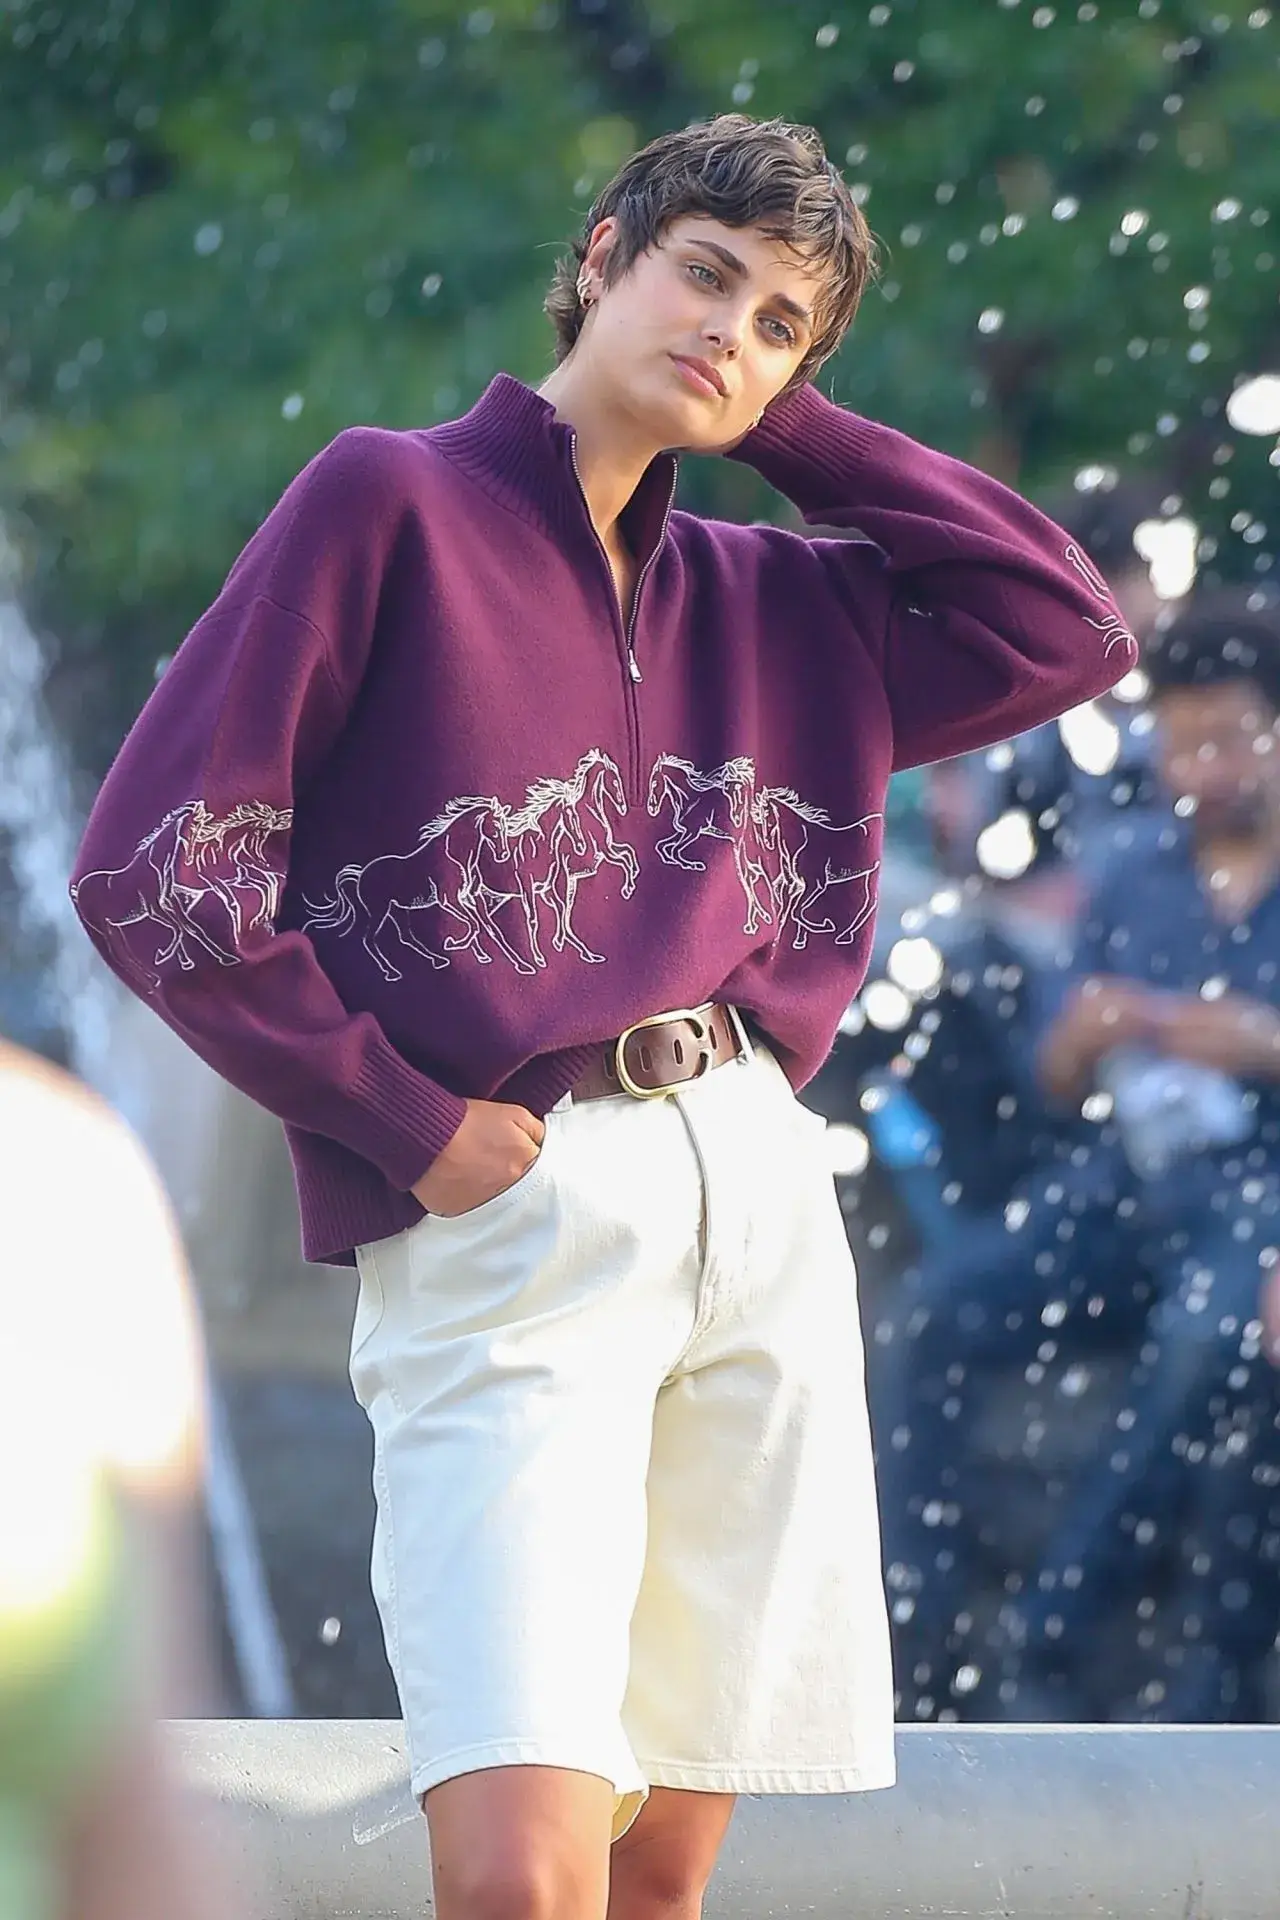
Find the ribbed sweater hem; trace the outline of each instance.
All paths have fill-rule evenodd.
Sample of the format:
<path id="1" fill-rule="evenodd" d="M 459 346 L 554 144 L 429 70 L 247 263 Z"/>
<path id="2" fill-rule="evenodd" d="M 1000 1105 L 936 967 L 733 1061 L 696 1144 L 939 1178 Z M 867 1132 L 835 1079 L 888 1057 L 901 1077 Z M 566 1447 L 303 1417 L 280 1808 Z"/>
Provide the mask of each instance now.
<path id="1" fill-rule="evenodd" d="M 300 1212 L 303 1256 L 310 1263 L 352 1266 L 356 1248 L 407 1230 L 424 1217 L 424 1210 L 408 1189 L 452 1137 L 465 1112 L 466 1101 L 409 1068 L 392 1053 L 395 1071 L 365 1075 L 359 1093 L 362 1104 L 381 1097 L 380 1164 L 347 1158 L 336 1168 L 324 1142 L 301 1129 L 287 1128 Z M 522 1105 L 541 1118 L 572 1088 L 597 1049 L 579 1046 L 531 1061 L 488 1097 Z M 388 1163 L 400 1154 L 405 1167 L 419 1161 L 401 1189 L 390 1176 Z M 440 1144 L 413 1147 L 412 1140 L 426 1141 L 433 1130 Z"/>
<path id="2" fill-rule="evenodd" d="M 353 1099 L 364 1112 L 360 1138 L 351 1143 L 379 1168 L 393 1186 L 405 1191 L 417 1181 L 457 1132 L 466 1111 L 466 1101 L 410 1066 L 390 1045 L 382 1044 L 369 1052 L 349 1084 Z"/>

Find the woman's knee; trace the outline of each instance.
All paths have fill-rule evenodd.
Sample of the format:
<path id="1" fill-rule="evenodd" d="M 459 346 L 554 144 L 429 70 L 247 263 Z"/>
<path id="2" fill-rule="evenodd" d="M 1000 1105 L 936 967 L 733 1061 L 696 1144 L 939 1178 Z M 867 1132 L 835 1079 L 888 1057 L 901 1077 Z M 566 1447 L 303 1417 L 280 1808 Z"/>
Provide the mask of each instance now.
<path id="1" fill-rule="evenodd" d="M 734 1795 L 708 1794 L 655 1789 L 633 1828 L 612 1848 L 608 1920 L 654 1920 L 698 1911 L 732 1814 Z"/>
<path id="2" fill-rule="evenodd" d="M 437 1920 L 603 1920 L 608 1893 L 609 1833 L 613 1802 L 612 1783 L 588 1775 L 541 1767 L 506 1767 L 477 1772 L 443 1783 L 425 1795 Z"/>
<path id="3" fill-rule="evenodd" d="M 511 1843 L 510 1838 L 495 1835 L 488 1850 L 464 1862 L 455 1861 L 446 1871 L 434 1870 L 436 1909 L 442 1920 L 562 1920 L 604 1920 L 604 1890 L 592 1884 L 596 1876 L 569 1861 Z"/>

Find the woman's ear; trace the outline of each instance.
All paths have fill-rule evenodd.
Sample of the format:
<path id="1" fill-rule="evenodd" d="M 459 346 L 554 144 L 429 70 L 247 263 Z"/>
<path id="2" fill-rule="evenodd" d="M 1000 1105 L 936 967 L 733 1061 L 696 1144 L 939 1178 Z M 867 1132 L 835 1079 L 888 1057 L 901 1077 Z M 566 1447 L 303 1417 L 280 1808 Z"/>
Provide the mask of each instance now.
<path id="1" fill-rule="evenodd" d="M 592 230 L 583 259 L 582 268 L 597 284 L 603 281 L 606 263 L 616 241 L 618 226 L 616 219 L 610 216 L 599 222 Z"/>

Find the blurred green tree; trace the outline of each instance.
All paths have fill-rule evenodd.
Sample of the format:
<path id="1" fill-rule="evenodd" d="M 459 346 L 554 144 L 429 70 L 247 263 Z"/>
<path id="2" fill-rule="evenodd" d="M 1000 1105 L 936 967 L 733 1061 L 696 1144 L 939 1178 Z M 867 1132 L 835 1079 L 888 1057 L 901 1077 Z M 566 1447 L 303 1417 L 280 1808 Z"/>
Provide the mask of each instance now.
<path id="1" fill-rule="evenodd" d="M 1154 467 L 1203 526 L 1208 560 L 1237 576 L 1268 564 L 1275 539 L 1264 523 L 1277 457 L 1270 441 L 1231 430 L 1223 406 L 1238 379 L 1279 366 L 1276 209 L 1280 207 L 1280 32 L 1269 8 L 1241 0 L 898 1 L 854 6 L 830 0 L 497 0 L 471 9 L 434 0 L 11 0 L 0 27 L 0 503 L 23 557 L 27 605 L 59 642 L 65 682 L 95 692 L 78 724 L 81 749 L 99 764 L 144 696 L 154 668 L 214 593 L 240 545 L 304 460 L 347 423 L 426 424 L 463 409 L 498 366 L 535 380 L 550 361 L 540 302 L 554 255 L 620 157 L 662 127 L 730 106 L 813 121 L 857 189 L 885 251 L 882 279 L 826 381 L 839 398 L 1042 492 L 1087 464 Z M 685 498 L 705 510 L 764 516 L 778 505 L 744 469 L 697 461 L 686 471 Z"/>

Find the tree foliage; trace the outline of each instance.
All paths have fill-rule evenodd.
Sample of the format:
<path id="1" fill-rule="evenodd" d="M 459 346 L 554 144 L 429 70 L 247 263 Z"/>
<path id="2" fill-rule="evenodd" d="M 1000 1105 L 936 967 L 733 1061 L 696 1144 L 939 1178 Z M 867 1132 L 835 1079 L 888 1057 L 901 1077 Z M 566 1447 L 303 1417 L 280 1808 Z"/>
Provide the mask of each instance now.
<path id="1" fill-rule="evenodd" d="M 11 0 L 0 29 L 0 502 L 26 558 L 26 599 L 72 660 L 107 664 L 112 693 L 97 709 L 108 746 L 141 700 L 153 668 L 215 591 L 237 549 L 301 464 L 347 423 L 427 424 L 464 408 L 498 365 L 533 380 L 549 365 L 550 333 L 539 309 L 554 255 L 620 157 L 662 127 L 732 105 L 814 122 L 857 188 L 884 249 L 883 275 L 828 379 L 838 398 L 1043 492 L 1088 463 L 1155 467 L 1217 545 L 1217 566 L 1244 575 L 1270 558 L 1271 443 L 1232 432 L 1222 409 L 1236 380 L 1280 365 L 1276 291 L 1280 186 L 1280 25 L 1251 0 L 893 0 L 647 0 L 496 0 L 470 9 L 432 0 Z M 701 507 L 748 515 L 772 510 L 748 473 L 719 463 L 691 463 L 685 491 Z"/>

